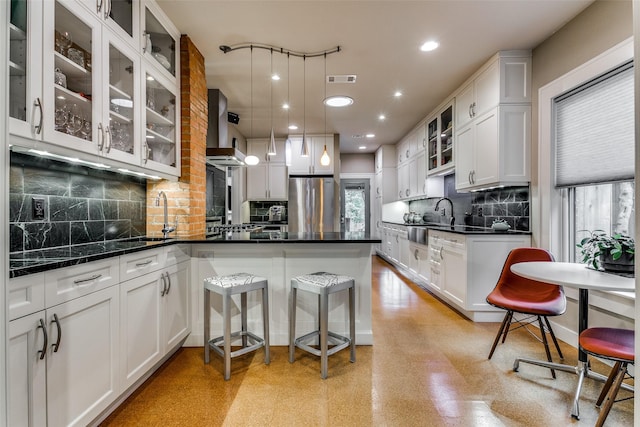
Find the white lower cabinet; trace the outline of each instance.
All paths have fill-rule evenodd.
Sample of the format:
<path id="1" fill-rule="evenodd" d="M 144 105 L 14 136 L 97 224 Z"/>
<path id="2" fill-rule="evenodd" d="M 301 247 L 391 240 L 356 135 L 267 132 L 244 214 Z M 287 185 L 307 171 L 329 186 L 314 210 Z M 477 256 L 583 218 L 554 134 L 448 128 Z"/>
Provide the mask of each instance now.
<path id="1" fill-rule="evenodd" d="M 426 282 L 430 281 L 430 270 L 429 255 L 428 246 L 412 242 L 410 245 L 410 250 L 411 254 L 410 263 L 409 267 L 420 279 Z"/>
<path id="2" fill-rule="evenodd" d="M 120 354 L 118 341 L 119 323 L 118 288 L 114 286 L 62 304 L 46 310 L 49 344 L 47 351 L 47 426 L 86 425 L 108 407 L 120 393 L 118 378 L 118 366 Z"/>
<path id="3" fill-rule="evenodd" d="M 498 321 L 501 313 L 496 313 L 497 309 L 489 305 L 486 301 L 486 297 L 495 286 L 505 260 L 509 252 L 514 248 L 530 246 L 530 236 L 522 234 L 461 234 L 429 230 L 429 249 L 430 279 L 427 283 L 435 292 L 458 308 L 465 315 L 475 321 Z"/>
<path id="4" fill-rule="evenodd" d="M 121 330 L 120 334 L 122 359 L 120 376 L 123 382 L 123 389 L 127 389 L 146 373 L 190 332 L 190 317 L 188 297 L 189 261 L 184 261 L 135 278 L 122 283 L 120 287 L 121 319 Z"/>
<path id="5" fill-rule="evenodd" d="M 95 421 L 138 379 L 151 369 L 190 333 L 189 276 L 190 254 L 178 244 L 167 248 L 159 248 L 12 279 L 8 282 L 9 307 L 8 376 L 8 418 L 10 426 L 83 426 Z M 120 283 L 121 271 L 126 280 Z"/>

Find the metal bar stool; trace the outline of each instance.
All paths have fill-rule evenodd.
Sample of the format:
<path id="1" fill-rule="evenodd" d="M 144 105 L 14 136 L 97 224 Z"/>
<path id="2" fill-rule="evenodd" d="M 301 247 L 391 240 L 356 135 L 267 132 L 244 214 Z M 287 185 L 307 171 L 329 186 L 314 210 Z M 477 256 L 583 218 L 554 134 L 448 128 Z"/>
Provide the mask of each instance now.
<path id="1" fill-rule="evenodd" d="M 350 347 L 350 361 L 355 363 L 355 281 L 352 277 L 322 272 L 315 273 L 296 277 L 291 280 L 291 297 L 289 319 L 289 362 L 294 363 L 296 346 L 321 358 L 321 378 L 326 380 L 328 369 L 328 357 L 343 349 Z M 297 289 L 313 293 L 318 295 L 319 319 L 318 329 L 295 339 Z M 328 330 L 328 299 L 330 294 L 349 289 L 349 319 L 350 337 L 348 338 Z M 306 343 L 318 336 L 320 340 L 320 350 L 312 347 Z M 328 346 L 330 339 L 335 344 L 330 350 Z"/>
<path id="2" fill-rule="evenodd" d="M 604 401 L 604 406 L 601 408 L 599 416 L 595 426 L 599 427 L 603 425 L 610 411 L 627 372 L 627 366 L 634 363 L 634 331 L 625 329 L 598 327 L 593 327 L 585 330 L 579 335 L 579 345 L 585 352 L 596 357 L 610 360 L 616 362 L 615 363 L 596 402 L 596 406 L 600 406 Z"/>
<path id="3" fill-rule="evenodd" d="M 261 347 L 265 347 L 265 364 L 270 364 L 268 302 L 268 286 L 267 279 L 245 273 L 232 274 L 234 275 L 209 277 L 204 279 L 204 354 L 205 364 L 210 362 L 210 348 L 224 358 L 224 379 L 229 381 L 231 359 L 256 350 Z M 247 293 L 256 290 L 261 290 L 262 296 L 262 303 L 264 335 L 264 339 L 247 330 Z M 210 318 L 211 314 L 210 297 L 210 292 L 214 292 L 222 296 L 223 308 L 223 335 L 216 338 L 210 339 Z M 232 295 L 241 295 L 241 330 L 231 333 L 231 313 Z M 231 351 L 231 342 L 239 336 L 242 340 L 242 347 L 235 351 Z"/>

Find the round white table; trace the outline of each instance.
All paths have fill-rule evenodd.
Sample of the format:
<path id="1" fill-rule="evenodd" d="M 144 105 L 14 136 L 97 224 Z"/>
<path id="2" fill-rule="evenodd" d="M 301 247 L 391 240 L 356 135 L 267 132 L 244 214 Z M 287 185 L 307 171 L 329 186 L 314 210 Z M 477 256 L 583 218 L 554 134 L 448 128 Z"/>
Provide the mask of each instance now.
<path id="1" fill-rule="evenodd" d="M 599 271 L 588 268 L 583 264 L 559 262 L 525 262 L 511 265 L 511 271 L 519 276 L 538 281 L 579 289 L 579 305 L 578 334 L 588 328 L 589 290 L 612 291 L 635 291 L 635 279 Z M 578 374 L 578 382 L 575 393 L 571 415 L 579 420 L 579 410 L 578 401 L 584 377 L 588 377 L 603 381 L 607 378 L 588 369 L 588 355 L 579 348 L 579 362 L 577 366 L 573 366 L 532 359 L 517 358 L 514 363 L 514 371 L 518 370 L 520 362 L 532 364 Z M 632 390 L 632 387 L 624 387 Z"/>

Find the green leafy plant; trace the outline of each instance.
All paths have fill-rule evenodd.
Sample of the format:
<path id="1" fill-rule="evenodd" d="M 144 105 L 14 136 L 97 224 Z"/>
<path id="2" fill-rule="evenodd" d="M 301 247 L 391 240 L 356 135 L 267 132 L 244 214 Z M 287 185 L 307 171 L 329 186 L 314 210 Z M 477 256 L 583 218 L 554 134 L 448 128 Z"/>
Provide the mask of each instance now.
<path id="1" fill-rule="evenodd" d="M 581 251 L 582 258 L 582 262 L 598 270 L 602 269 L 602 262 L 601 257 L 609 256 L 614 261 L 619 261 L 625 253 L 629 259 L 633 259 L 635 252 L 635 242 L 633 238 L 627 235 L 619 233 L 611 235 L 602 230 L 593 230 L 595 231 L 581 230 L 589 232 L 589 236 L 582 239 L 580 243 L 576 245 Z"/>

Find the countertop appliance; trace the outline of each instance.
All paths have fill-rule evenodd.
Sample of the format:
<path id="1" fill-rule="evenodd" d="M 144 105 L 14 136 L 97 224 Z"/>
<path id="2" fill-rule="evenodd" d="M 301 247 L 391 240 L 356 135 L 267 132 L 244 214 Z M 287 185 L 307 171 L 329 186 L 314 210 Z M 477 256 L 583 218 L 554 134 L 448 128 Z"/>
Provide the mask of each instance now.
<path id="1" fill-rule="evenodd" d="M 336 182 L 333 178 L 325 177 L 297 177 L 289 179 L 288 218 L 288 231 L 293 233 L 308 232 L 334 232 L 336 223 L 335 216 L 338 211 L 338 194 Z"/>
<path id="2" fill-rule="evenodd" d="M 286 217 L 286 209 L 284 206 L 280 205 L 274 205 L 269 208 L 269 216 L 268 221 L 271 223 L 279 223 L 283 221 Z"/>

